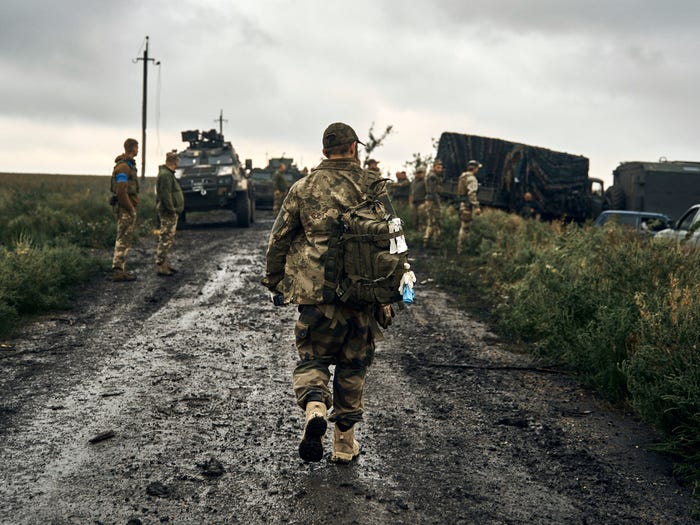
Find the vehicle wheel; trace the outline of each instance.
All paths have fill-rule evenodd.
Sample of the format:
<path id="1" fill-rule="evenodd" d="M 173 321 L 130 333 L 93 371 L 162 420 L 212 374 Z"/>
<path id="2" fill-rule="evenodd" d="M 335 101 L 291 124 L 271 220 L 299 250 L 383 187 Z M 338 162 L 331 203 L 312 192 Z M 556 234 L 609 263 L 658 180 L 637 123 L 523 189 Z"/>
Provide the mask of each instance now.
<path id="1" fill-rule="evenodd" d="M 249 196 L 247 192 L 238 192 L 236 198 L 236 207 L 235 209 L 237 225 L 240 227 L 249 227 L 251 222 L 251 205 Z"/>
<path id="2" fill-rule="evenodd" d="M 623 189 L 616 185 L 613 185 L 606 190 L 605 193 L 603 205 L 603 210 L 624 210 L 626 201 L 625 196 Z"/>

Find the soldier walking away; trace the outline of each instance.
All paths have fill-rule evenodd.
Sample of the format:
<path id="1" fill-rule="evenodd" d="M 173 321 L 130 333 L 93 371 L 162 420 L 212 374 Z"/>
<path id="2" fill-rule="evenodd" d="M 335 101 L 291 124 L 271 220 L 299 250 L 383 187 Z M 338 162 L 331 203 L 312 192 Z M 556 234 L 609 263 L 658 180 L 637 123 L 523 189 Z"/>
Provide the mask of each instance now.
<path id="1" fill-rule="evenodd" d="M 471 223 L 473 219 L 473 215 L 481 215 L 481 209 L 477 198 L 478 186 L 478 181 L 476 175 L 482 164 L 475 160 L 470 160 L 467 165 L 466 171 L 461 174 L 458 180 L 456 195 L 459 203 L 459 211 L 460 227 L 457 240 L 457 253 L 462 254 L 463 243 L 470 233 Z"/>
<path id="2" fill-rule="evenodd" d="M 171 276 L 178 271 L 169 266 L 168 255 L 174 243 L 179 214 L 184 210 L 184 198 L 183 193 L 174 173 L 178 163 L 178 155 L 174 152 L 167 152 L 165 160 L 165 164 L 159 167 L 157 182 L 157 200 L 156 204 L 160 225 L 159 238 L 156 253 L 156 271 L 158 276 Z"/>
<path id="3" fill-rule="evenodd" d="M 273 185 L 273 213 L 277 216 L 288 190 L 288 183 L 285 177 L 286 167 L 285 163 L 280 163 L 272 179 Z"/>
<path id="4" fill-rule="evenodd" d="M 425 168 L 421 166 L 416 168 L 413 181 L 411 183 L 409 195 L 409 202 L 412 212 L 412 217 L 415 230 L 419 233 L 423 233 L 426 222 L 425 218 L 423 205 L 425 201 L 426 192 L 425 179 Z"/>
<path id="5" fill-rule="evenodd" d="M 373 359 L 376 338 L 381 338 L 380 324 L 385 327 L 390 324 L 392 314 L 389 306 L 376 305 L 352 306 L 324 293 L 329 241 L 340 216 L 344 211 L 365 201 L 370 187 L 374 187 L 387 210 L 393 210 L 384 184 L 376 173 L 361 168 L 357 149 L 361 143 L 352 127 L 343 123 L 333 123 L 325 129 L 322 140 L 325 159 L 306 176 L 292 186 L 272 227 L 266 255 L 266 275 L 261 281 L 273 294 L 275 304 L 298 303 L 299 317 L 295 326 L 296 344 L 300 358 L 293 372 L 293 385 L 297 403 L 305 412 L 305 422 L 298 454 L 305 461 L 320 461 L 323 456 L 323 438 L 329 421 L 334 422 L 333 443 L 331 462 L 348 463 L 359 454 L 360 448 L 355 436 L 355 424 L 362 420 L 364 408 L 364 390 L 366 373 Z M 332 394 L 328 387 L 331 365 L 335 366 Z M 332 407 L 333 411 L 327 419 L 327 410 Z"/>
<path id="6" fill-rule="evenodd" d="M 131 281 L 136 280 L 136 275 L 126 271 L 126 258 L 132 244 L 137 215 L 138 195 L 140 190 L 135 159 L 139 149 L 138 140 L 129 137 L 124 143 L 124 153 L 116 157 L 111 180 L 111 188 L 112 196 L 111 201 L 116 221 L 117 229 L 112 266 L 113 271 L 112 280 L 116 282 Z"/>
<path id="7" fill-rule="evenodd" d="M 423 239 L 423 248 L 431 246 L 435 247 L 439 246 L 441 235 L 441 212 L 440 195 L 442 188 L 442 180 L 443 164 L 439 159 L 434 162 L 433 168 L 425 179 L 426 197 L 423 205 L 425 217 L 427 222 Z"/>

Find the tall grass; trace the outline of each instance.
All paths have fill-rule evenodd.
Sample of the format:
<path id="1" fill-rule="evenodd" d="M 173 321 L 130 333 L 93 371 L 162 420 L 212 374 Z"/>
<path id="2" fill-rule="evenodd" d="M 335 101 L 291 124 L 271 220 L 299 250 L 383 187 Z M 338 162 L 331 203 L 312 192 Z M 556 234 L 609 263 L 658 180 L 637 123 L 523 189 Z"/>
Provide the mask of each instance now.
<path id="1" fill-rule="evenodd" d="M 48 175 L 0 174 L 0 336 L 5 336 L 25 317 L 65 307 L 72 289 L 106 267 L 109 250 L 114 244 L 116 228 L 112 210 L 109 204 L 109 177 Z M 154 221 L 152 192 L 145 191 L 140 206 L 140 219 L 136 237 L 152 229 Z M 102 249 L 102 259 L 93 256 Z"/>
<path id="2" fill-rule="evenodd" d="M 652 242 L 624 229 L 613 226 L 601 228 L 524 220 L 517 216 L 489 210 L 474 220 L 465 255 L 456 256 L 457 217 L 448 208 L 443 215 L 442 257 L 428 258 L 429 270 L 437 280 L 456 294 L 477 293 L 490 305 L 497 325 L 502 332 L 527 343 L 533 353 L 549 363 L 571 370 L 584 382 L 612 401 L 629 404 L 644 419 L 664 433 L 665 442 L 658 447 L 685 458 L 678 469 L 697 489 L 700 485 L 700 252 Z"/>

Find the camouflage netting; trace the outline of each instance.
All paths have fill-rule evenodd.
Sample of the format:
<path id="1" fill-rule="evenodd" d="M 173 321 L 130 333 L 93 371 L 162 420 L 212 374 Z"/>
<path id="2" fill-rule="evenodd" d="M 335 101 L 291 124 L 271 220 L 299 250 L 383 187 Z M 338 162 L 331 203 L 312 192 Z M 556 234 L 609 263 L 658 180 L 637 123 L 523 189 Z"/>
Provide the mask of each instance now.
<path id="1" fill-rule="evenodd" d="M 529 191 L 542 206 L 547 216 L 554 218 L 560 215 L 582 220 L 590 207 L 588 174 L 589 160 L 585 157 L 493 138 L 446 132 L 441 135 L 437 155 L 444 163 L 445 191 L 448 195 L 456 190 L 456 180 L 465 169 L 469 160 L 474 159 L 484 164 L 477 176 L 480 183 L 479 197 L 482 204 L 513 211 L 518 210 L 524 194 Z"/>

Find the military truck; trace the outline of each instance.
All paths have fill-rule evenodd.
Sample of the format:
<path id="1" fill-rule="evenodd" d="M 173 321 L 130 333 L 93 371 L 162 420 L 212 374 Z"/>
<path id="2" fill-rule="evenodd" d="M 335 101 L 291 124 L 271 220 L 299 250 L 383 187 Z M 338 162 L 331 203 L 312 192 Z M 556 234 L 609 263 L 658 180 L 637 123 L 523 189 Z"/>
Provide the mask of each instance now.
<path id="1" fill-rule="evenodd" d="M 245 167 L 241 165 L 238 155 L 230 142 L 225 141 L 222 134 L 213 129 L 209 131 L 190 130 L 181 132 L 182 140 L 190 145 L 179 153 L 179 163 L 175 173 L 184 194 L 185 209 L 180 218 L 180 223 L 185 224 L 187 213 L 193 211 L 208 211 L 220 209 L 231 210 L 235 215 L 237 226 L 248 227 L 255 219 L 255 205 L 253 185 L 249 182 L 246 172 L 252 165 L 251 160 L 246 160 Z"/>
<path id="2" fill-rule="evenodd" d="M 256 206 L 260 209 L 266 208 L 273 209 L 274 191 L 272 177 L 282 163 L 286 166 L 285 177 L 289 187 L 302 177 L 302 173 L 294 163 L 292 158 L 279 157 L 268 159 L 268 165 L 264 168 L 253 168 L 250 174 L 250 179 L 254 185 Z"/>
<path id="3" fill-rule="evenodd" d="M 603 193 L 603 181 L 588 177 L 589 160 L 585 157 L 495 138 L 449 132 L 441 134 L 436 157 L 443 161 L 443 196 L 449 201 L 455 199 L 458 177 L 466 168 L 468 161 L 474 159 L 483 164 L 477 175 L 479 182 L 478 199 L 481 205 L 518 213 L 522 210 L 524 203 L 524 194 L 529 191 L 542 209 L 541 217 L 546 220 L 562 219 L 580 222 L 597 217 L 602 209 Z"/>
<path id="4" fill-rule="evenodd" d="M 663 213 L 676 220 L 691 206 L 700 202 L 700 162 L 668 161 L 663 158 L 656 162 L 647 162 L 637 161 L 621 163 L 613 172 L 613 184 L 605 191 L 603 208 L 609 210 L 624 210 Z"/>

